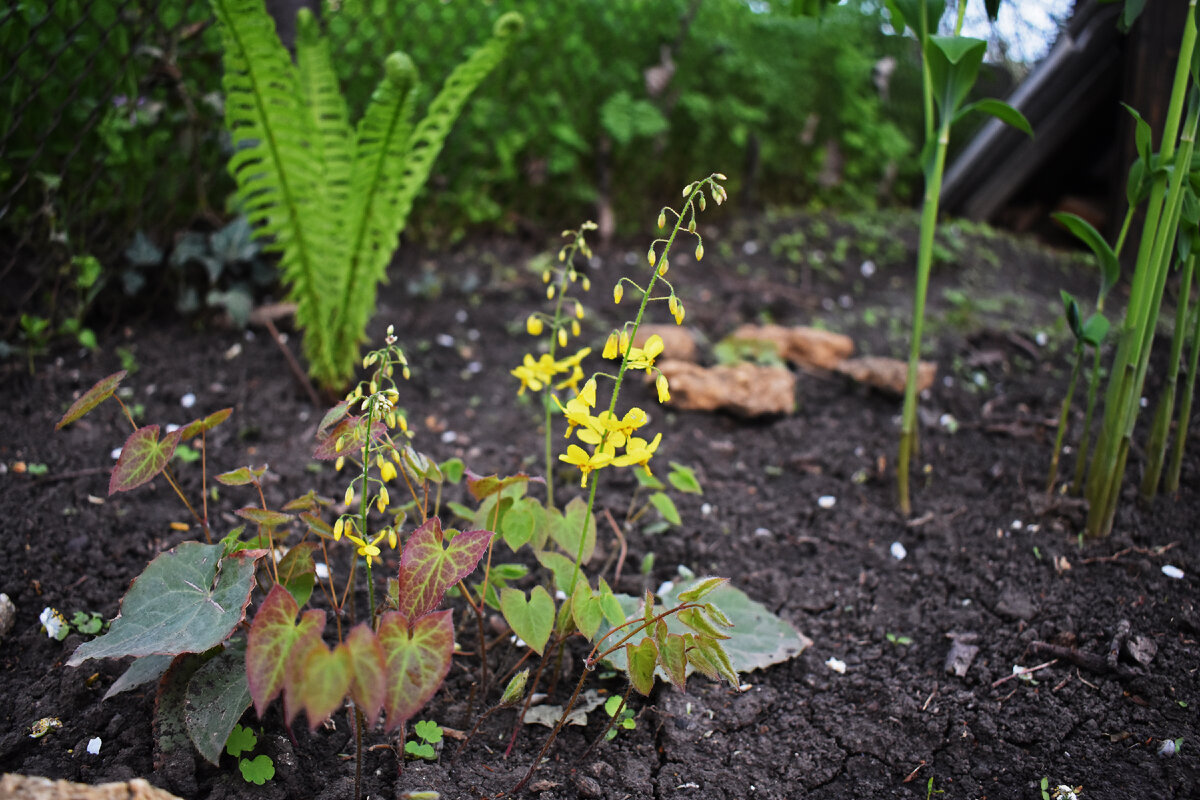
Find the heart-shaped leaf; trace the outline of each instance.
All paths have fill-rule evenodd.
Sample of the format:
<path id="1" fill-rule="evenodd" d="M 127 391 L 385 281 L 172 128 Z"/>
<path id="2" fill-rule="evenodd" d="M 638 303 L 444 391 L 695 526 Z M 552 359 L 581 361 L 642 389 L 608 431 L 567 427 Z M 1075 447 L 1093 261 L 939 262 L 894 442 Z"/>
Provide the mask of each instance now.
<path id="1" fill-rule="evenodd" d="M 532 540 L 539 521 L 545 518 L 544 508 L 538 501 L 532 498 L 526 497 L 513 502 L 512 506 L 504 513 L 499 531 L 506 544 L 514 551 Z"/>
<path id="2" fill-rule="evenodd" d="M 90 658 L 112 658 L 207 651 L 227 639 L 244 617 L 253 587 L 256 562 L 266 553 L 262 550 L 242 551 L 223 558 L 223 546 L 186 542 L 156 557 L 133 583 L 121 603 L 121 612 L 104 635 L 81 645 L 66 663 L 74 667 Z"/>
<path id="3" fill-rule="evenodd" d="M 350 655 L 351 665 L 351 675 L 350 694 L 355 703 L 363 713 L 369 728 L 373 728 L 377 720 L 385 699 L 386 687 L 383 650 L 378 639 L 368 624 L 364 622 L 354 627 L 346 637 L 345 646 Z"/>
<path id="4" fill-rule="evenodd" d="M 588 563 L 594 554 L 596 538 L 596 523 L 594 515 L 589 515 L 586 501 L 579 497 L 575 497 L 567 504 L 561 516 L 547 514 L 551 539 L 574 561 L 580 552 L 581 536 L 583 540 L 581 563 Z"/>
<path id="5" fill-rule="evenodd" d="M 109 496 L 120 491 L 128 491 L 145 484 L 161 473 L 171 459 L 180 440 L 180 428 L 168 434 L 160 441 L 159 437 L 159 425 L 150 425 L 136 429 L 127 439 L 122 448 L 120 456 L 111 474 L 108 492 Z"/>
<path id="6" fill-rule="evenodd" d="M 302 675 L 299 688 L 310 729 L 314 729 L 340 707 L 350 689 L 352 677 L 352 656 L 345 644 L 340 644 L 331 650 L 318 640 L 306 653 L 301 669 Z"/>
<path id="7" fill-rule="evenodd" d="M 291 547 L 280 560 L 277 567 L 279 581 L 292 595 L 298 604 L 303 606 L 311 596 L 316 582 L 316 568 L 312 553 L 316 546 L 314 542 L 301 542 Z"/>
<path id="8" fill-rule="evenodd" d="M 114 393 L 120 382 L 128 373 L 123 370 L 106 377 L 99 381 L 69 407 L 67 411 L 55 426 L 56 430 L 60 429 L 82 417 L 100 404 Z"/>
<path id="9" fill-rule="evenodd" d="M 403 549 L 399 573 L 398 611 L 413 620 L 436 609 L 447 590 L 469 575 L 475 568 L 494 536 L 492 532 L 480 530 L 460 532 L 444 547 L 440 518 L 432 517 L 411 534 Z"/>
<path id="10" fill-rule="evenodd" d="M 249 633 L 245 667 L 249 687 L 257 714 L 261 718 L 270 702 L 276 698 L 283 689 L 289 654 L 298 641 L 319 637 L 325 625 L 325 615 L 323 611 L 311 609 L 305 613 L 298 626 L 295 621 L 299 606 L 294 598 L 282 585 L 276 584 L 271 590 L 256 614 Z"/>
<path id="11" fill-rule="evenodd" d="M 676 634 L 667 634 L 659 650 L 661 665 L 668 679 L 673 685 L 682 690 L 685 686 L 687 671 L 687 661 L 685 641 L 682 635 Z"/>
<path id="12" fill-rule="evenodd" d="M 253 483 L 263 475 L 267 470 L 267 465 L 259 467 L 243 467 L 233 470 L 215 475 L 214 479 L 219 483 L 230 486 L 244 485 L 248 485 Z"/>
<path id="13" fill-rule="evenodd" d="M 480 501 L 491 495 L 502 491 L 510 486 L 522 483 L 526 483 L 532 480 L 530 476 L 523 473 L 502 478 L 495 475 L 485 476 L 476 475 L 468 470 L 466 473 L 468 490 L 476 500 Z"/>
<path id="14" fill-rule="evenodd" d="M 186 698 L 185 723 L 190 738 L 202 756 L 215 766 L 233 729 L 251 702 L 245 667 L 246 641 L 240 637 L 231 641 L 223 651 L 200 667 L 188 682 Z"/>
<path id="15" fill-rule="evenodd" d="M 217 411 L 205 417 L 193 421 L 184 426 L 180 429 L 181 439 L 188 440 L 219 425 L 230 417 L 232 413 L 233 408 L 226 408 Z"/>
<path id="16" fill-rule="evenodd" d="M 658 649 L 653 639 L 646 636 L 637 646 L 627 642 L 625 648 L 627 659 L 627 673 L 634 689 L 644 696 L 648 696 L 653 689 L 655 669 L 658 661 Z"/>
<path id="17" fill-rule="evenodd" d="M 545 588 L 539 585 L 532 590 L 528 602 L 521 590 L 505 587 L 500 594 L 500 609 L 509 625 L 517 636 L 541 656 L 552 630 L 555 616 L 555 603 Z"/>
<path id="18" fill-rule="evenodd" d="M 577 581 L 575 591 L 571 599 L 571 613 L 576 626 L 586 639 L 593 642 L 597 631 L 604 617 L 600 596 L 592 592 L 585 575 Z"/>
<path id="19" fill-rule="evenodd" d="M 405 723 L 425 705 L 441 685 L 450 667 L 454 647 L 453 628 L 450 610 L 425 615 L 410 625 L 408 619 L 400 612 L 388 612 L 381 618 L 377 636 L 383 652 L 386 686 L 384 707 L 387 717 L 386 730 L 390 731 Z"/>
<path id="20" fill-rule="evenodd" d="M 360 454 L 366 442 L 364 427 L 359 425 L 361 418 L 356 416 L 345 417 L 331 429 L 318 436 L 318 443 L 312 456 L 319 460 L 334 460 L 340 457 Z M 380 440 L 387 430 L 385 425 L 379 420 L 372 424 L 371 434 L 373 442 Z M 340 440 L 342 447 L 337 447 Z"/>
<path id="21" fill-rule="evenodd" d="M 292 519 L 291 515 L 283 512 L 269 509 L 263 509 L 255 507 L 246 507 L 234 511 L 237 515 L 261 526 L 273 528 L 286 524 Z"/>

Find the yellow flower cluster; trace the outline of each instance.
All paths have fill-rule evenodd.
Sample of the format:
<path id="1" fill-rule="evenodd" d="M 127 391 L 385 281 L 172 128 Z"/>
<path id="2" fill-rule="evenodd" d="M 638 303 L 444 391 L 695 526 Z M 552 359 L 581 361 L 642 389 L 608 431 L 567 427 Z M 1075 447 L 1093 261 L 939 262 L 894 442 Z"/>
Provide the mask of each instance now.
<path id="1" fill-rule="evenodd" d="M 509 372 L 522 383 L 517 394 L 523 394 L 527 389 L 537 392 L 548 386 L 553 386 L 556 390 L 569 389 L 576 391 L 584 375 L 580 362 L 591 352 L 591 348 L 583 348 L 570 357 L 557 360 L 547 354 L 542 354 L 536 361 L 530 353 L 525 355 L 522 364 Z M 563 374 L 567 376 L 560 379 Z"/>
<path id="2" fill-rule="evenodd" d="M 559 460 L 577 467 L 581 470 L 581 486 L 586 486 L 590 473 L 606 466 L 624 466 L 641 465 L 649 471 L 648 464 L 661 442 L 661 432 L 650 441 L 633 434 L 649 420 L 646 414 L 641 408 L 633 407 L 621 418 L 607 410 L 593 415 L 596 402 L 596 380 L 591 378 L 578 394 L 564 405 L 554 397 L 568 423 L 567 438 L 574 434 L 578 440 L 591 447 L 590 451 L 576 444 L 568 445 L 567 452 L 559 456 Z"/>
<path id="3" fill-rule="evenodd" d="M 657 370 L 656 387 L 659 403 L 666 403 L 670 398 L 668 380 L 655 366 L 655 359 L 665 350 L 662 337 L 656 334 L 649 337 L 640 348 L 632 345 L 627 331 L 622 330 L 610 334 L 602 353 L 605 359 L 621 359 L 628 353 L 628 368 L 642 370 L 648 374 L 652 374 Z"/>

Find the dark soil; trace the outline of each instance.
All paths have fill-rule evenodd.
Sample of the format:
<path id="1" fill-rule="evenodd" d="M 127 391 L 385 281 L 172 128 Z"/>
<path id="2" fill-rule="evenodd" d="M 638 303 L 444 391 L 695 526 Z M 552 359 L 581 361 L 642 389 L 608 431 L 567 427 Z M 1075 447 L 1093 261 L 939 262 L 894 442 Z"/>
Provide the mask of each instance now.
<path id="1" fill-rule="evenodd" d="M 816 641 L 800 658 L 746 675 L 743 692 L 693 676 L 686 694 L 661 685 L 647 701 L 634 697 L 638 726 L 580 756 L 602 732 L 603 713 L 561 735 L 527 793 L 539 798 L 796 798 L 927 797 L 928 780 L 946 798 L 1040 798 L 1039 781 L 1080 786 L 1088 799 L 1200 797 L 1197 575 L 1198 461 L 1186 461 L 1180 495 L 1139 507 L 1128 487 L 1110 540 L 1079 544 L 1082 511 L 1072 499 L 1045 496 L 1044 483 L 1065 370 L 1057 292 L 1064 285 L 1090 296 L 1081 263 L 1002 237 L 960 230 L 948 236 L 933 288 L 928 341 L 941 373 L 922 405 L 923 463 L 909 520 L 895 510 L 893 468 L 900 402 L 830 375 L 799 373 L 797 413 L 764 421 L 666 409 L 651 421 L 665 436 L 658 458 L 695 466 L 705 495 L 677 497 L 684 525 L 658 534 L 633 526 L 618 590 L 634 594 L 675 576 L 677 565 L 724 576 Z M 0 770 L 97 783 L 141 776 L 186 798 L 351 797 L 353 740 L 344 713 L 312 734 L 298 724 L 293 747 L 273 709 L 260 726 L 278 775 L 263 787 L 245 784 L 230 757 L 217 769 L 197 758 L 155 763 L 152 689 L 100 700 L 124 664 L 89 662 L 77 670 L 62 666 L 82 637 L 53 641 L 38 626 L 43 607 L 116 615 L 120 595 L 153 555 L 197 534 L 171 529 L 189 517 L 162 480 L 134 493 L 106 497 L 110 452 L 126 435 L 111 403 L 61 434 L 52 425 L 76 395 L 121 366 L 115 350 L 129 347 L 139 368 L 126 382 L 149 422 L 181 422 L 228 405 L 236 412 L 209 440 L 210 469 L 270 462 L 267 501 L 275 506 L 314 487 L 329 497 L 342 493 L 333 470 L 310 471 L 312 436 L 323 409 L 311 406 L 265 332 L 145 320 L 109 336 L 95 356 L 69 351 L 39 362 L 34 376 L 11 364 L 0 387 L 0 519 L 4 519 L 0 584 L 19 610 L 0 651 Z M 417 432 L 416 446 L 439 459 L 459 454 L 476 473 L 539 471 L 537 416 L 508 373 L 530 345 L 522 321 L 543 300 L 538 274 L 525 268 L 533 250 L 502 242 L 445 255 L 405 254 L 381 297 L 372 335 L 394 322 L 415 371 L 400 400 Z M 789 217 L 734 224 L 711 214 L 704 263 L 673 256 L 672 272 L 694 330 L 713 342 L 740 322 L 822 323 L 855 336 L 861 352 L 904 356 L 914 235 L 911 218 L 850 221 Z M 364 759 L 365 791 L 375 799 L 428 789 L 448 798 L 495 796 L 511 788 L 530 765 L 548 729 L 527 726 L 508 760 L 502 757 L 516 712 L 494 714 L 456 763 L 449 742 L 438 763 L 408 761 L 398 779 L 394 750 L 375 747 Z M 643 270 L 644 241 L 602 252 L 592 277 L 598 314 L 585 334 L 599 344 L 615 318 L 608 289 L 619 272 Z M 475 660 L 462 659 L 422 717 L 465 730 Z M 1123 623 L 1157 648 L 1145 668 L 1123 655 L 1113 668 L 1105 658 Z M 633 479 L 602 472 L 599 506 L 622 518 Z M 980 648 L 963 678 L 947 672 L 953 635 Z M 1060 658 L 1021 681 L 1011 672 L 1052 661 L 1035 640 L 1095 658 Z M 218 527 L 231 527 L 231 509 L 251 501 L 234 489 L 222 489 Z M 474 621 L 455 605 L 462 646 L 476 646 Z M 492 669 L 504 672 L 520 654 L 504 645 L 493 649 Z M 177 465 L 185 488 L 199 493 L 199 463 Z M 30 726 L 47 716 L 63 723 L 43 738 L 30 738 Z M 1173 758 L 1158 754 L 1165 739 L 1183 740 Z M 600 565 L 615 544 L 602 524 Z M 47 465 L 44 476 L 19 471 L 18 462 Z M 656 557 L 649 577 L 636 568 L 650 551 Z M 564 669 L 577 675 L 580 652 L 570 653 Z M 867 277 L 860 266 L 869 254 L 879 266 Z M 1182 580 L 1163 575 L 1166 563 L 1184 570 Z M 596 678 L 593 685 L 612 693 L 622 685 Z M 103 739 L 99 756 L 85 752 L 92 737 Z M 651 393 L 639 386 L 630 393 L 651 406 Z M 189 392 L 199 398 L 191 411 L 179 405 Z M 391 743 L 377 732 L 367 744 Z"/>

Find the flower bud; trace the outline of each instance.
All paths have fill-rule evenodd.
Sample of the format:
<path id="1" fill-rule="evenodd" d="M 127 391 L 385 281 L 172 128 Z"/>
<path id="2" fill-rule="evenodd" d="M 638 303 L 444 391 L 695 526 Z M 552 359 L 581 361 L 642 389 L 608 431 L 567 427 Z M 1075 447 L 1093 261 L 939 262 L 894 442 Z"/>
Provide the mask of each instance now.
<path id="1" fill-rule="evenodd" d="M 660 372 L 656 379 L 656 385 L 658 400 L 661 403 L 665 403 L 669 401 L 670 397 L 668 382 L 666 376 Z"/>
<path id="2" fill-rule="evenodd" d="M 699 208 L 702 213 L 706 207 L 706 201 L 704 196 L 700 195 L 698 202 Z"/>
<path id="3" fill-rule="evenodd" d="M 623 284 L 619 282 L 613 286 L 613 298 L 615 304 L 620 304 L 623 297 Z"/>
<path id="4" fill-rule="evenodd" d="M 526 329 L 529 334 L 533 336 L 539 336 L 543 330 L 543 323 L 540 317 L 535 314 L 531 314 L 527 317 L 526 324 Z"/>
<path id="5" fill-rule="evenodd" d="M 704 248 L 702 243 L 698 243 L 695 250 L 695 257 L 697 261 L 702 260 L 704 253 Z"/>
<path id="6" fill-rule="evenodd" d="M 656 254 L 653 247 L 648 250 L 647 257 L 649 266 L 653 267 L 656 262 Z"/>
<path id="7" fill-rule="evenodd" d="M 657 225 L 659 229 L 665 228 L 666 220 L 665 211 L 660 211 L 657 221 Z"/>
<path id="8" fill-rule="evenodd" d="M 714 173 L 714 177 L 719 180 L 724 181 L 728 180 L 727 176 L 722 173 Z"/>
<path id="9" fill-rule="evenodd" d="M 613 331 L 609 336 L 604 346 L 602 353 L 602 357 L 606 359 L 611 359 L 616 358 L 619 354 L 619 341 L 617 332 Z"/>
<path id="10" fill-rule="evenodd" d="M 355 495 L 353 486 L 352 484 L 347 487 L 344 497 L 344 505 L 348 507 L 352 505 Z"/>
<path id="11" fill-rule="evenodd" d="M 665 276 L 669 268 L 669 261 L 665 256 L 661 261 L 657 270 L 657 274 L 661 277 L 661 276 Z"/>
<path id="12" fill-rule="evenodd" d="M 543 283 L 549 283 L 552 277 L 551 272 L 548 268 L 542 272 L 542 276 Z"/>
<path id="13" fill-rule="evenodd" d="M 588 276 L 584 275 L 581 281 L 581 286 L 584 291 L 590 291 L 591 284 Z"/>
<path id="14" fill-rule="evenodd" d="M 689 233 L 695 233 L 696 228 L 696 224 L 694 219 L 690 219 L 687 229 Z"/>
<path id="15" fill-rule="evenodd" d="M 619 334 L 618 347 L 620 354 L 624 355 L 628 352 L 630 345 L 630 337 L 627 330 L 622 329 Z"/>
<path id="16" fill-rule="evenodd" d="M 557 331 L 557 339 L 559 346 L 565 347 L 568 342 L 568 337 L 566 329 L 560 327 Z"/>
<path id="17" fill-rule="evenodd" d="M 576 337 L 580 336 L 581 332 L 581 328 L 580 324 L 578 320 L 571 320 L 571 334 Z"/>
<path id="18" fill-rule="evenodd" d="M 377 502 L 376 507 L 379 512 L 383 513 L 390 503 L 390 498 L 386 486 L 380 487 L 380 492 L 377 498 Z"/>
<path id="19" fill-rule="evenodd" d="M 335 541 L 340 541 L 344 532 L 345 524 L 345 518 L 339 517 L 336 521 L 333 527 L 333 533 Z"/>
<path id="20" fill-rule="evenodd" d="M 390 548 L 394 550 L 398 547 L 398 533 L 394 527 L 389 527 L 387 530 L 387 540 Z"/>
<path id="21" fill-rule="evenodd" d="M 556 291 L 555 287 L 552 285 L 547 285 L 546 295 L 547 299 L 551 300 L 555 297 Z"/>
<path id="22" fill-rule="evenodd" d="M 345 456 L 338 456 L 335 462 L 335 471 L 340 472 L 344 466 L 345 462 Z"/>

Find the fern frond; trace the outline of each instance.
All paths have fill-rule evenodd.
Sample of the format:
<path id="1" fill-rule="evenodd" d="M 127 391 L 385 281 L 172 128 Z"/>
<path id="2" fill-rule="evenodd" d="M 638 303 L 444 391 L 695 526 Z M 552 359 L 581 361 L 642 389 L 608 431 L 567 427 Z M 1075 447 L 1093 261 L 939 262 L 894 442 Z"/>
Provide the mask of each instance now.
<path id="1" fill-rule="evenodd" d="M 521 15 L 515 12 L 507 12 L 494 23 L 492 38 L 454 69 L 431 104 L 424 119 L 419 123 L 410 140 L 410 150 L 398 191 L 397 202 L 400 230 L 404 227 L 416 196 L 429 177 L 433 163 L 442 148 L 452 126 L 460 114 L 467 99 L 475 89 L 505 57 L 524 24 Z"/>
<path id="2" fill-rule="evenodd" d="M 260 0 L 211 0 L 220 24 L 224 47 L 224 81 L 227 127 L 231 134 L 235 153 L 227 166 L 237 185 L 236 195 L 259 238 L 269 238 L 269 248 L 281 254 L 280 268 L 291 299 L 297 304 L 296 321 L 306 330 L 305 351 L 311 365 L 327 361 L 329 348 L 322 330 L 328 317 L 325 300 L 332 292 L 332 281 L 322 268 L 329 258 L 333 224 L 326 212 L 321 167 L 314 156 L 311 117 L 305 109 L 290 57 L 277 38 L 273 22 Z"/>
<path id="3" fill-rule="evenodd" d="M 400 230 L 395 211 L 396 195 L 408 148 L 418 84 L 416 68 L 406 54 L 394 53 L 385 60 L 385 75 L 376 90 L 357 128 L 354 159 L 350 181 L 350 195 L 343 222 L 348 233 L 346 254 L 334 308 L 339 335 L 334 345 L 335 357 L 351 364 L 357 362 L 357 349 L 374 305 L 375 287 L 384 277 L 387 265 L 396 249 Z"/>
<path id="4" fill-rule="evenodd" d="M 345 207 L 353 159 L 354 145 L 347 106 L 332 65 L 329 40 L 321 36 L 319 24 L 309 8 L 301 8 L 297 15 L 298 33 L 296 45 L 297 77 L 304 101 L 311 115 L 315 136 L 311 144 L 316 160 L 323 171 L 322 181 L 330 210 L 335 217 L 340 216 Z"/>

